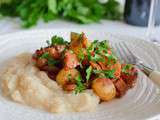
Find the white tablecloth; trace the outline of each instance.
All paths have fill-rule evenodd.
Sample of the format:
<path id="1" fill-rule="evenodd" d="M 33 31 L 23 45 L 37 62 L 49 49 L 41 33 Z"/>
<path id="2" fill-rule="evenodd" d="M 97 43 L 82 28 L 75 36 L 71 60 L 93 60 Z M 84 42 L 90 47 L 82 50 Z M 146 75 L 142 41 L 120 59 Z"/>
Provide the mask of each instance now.
<path id="1" fill-rule="evenodd" d="M 84 25 L 79 24 L 72 22 L 60 20 L 56 20 L 48 23 L 45 23 L 41 21 L 35 26 L 28 29 L 44 29 L 51 28 L 55 29 L 64 28 L 70 28 L 68 29 L 75 28 L 86 29 L 99 30 L 103 30 L 107 32 L 116 33 L 118 33 L 126 35 L 134 36 L 146 39 L 146 35 L 147 29 L 146 27 L 140 27 L 132 26 L 120 21 L 114 21 L 102 20 L 101 22 L 97 23 L 95 23 Z M 18 19 L 5 18 L 0 20 L 0 35 L 1 35 L 18 31 L 25 30 L 25 29 L 20 26 L 20 22 L 22 22 Z M 155 27 L 157 28 L 154 30 L 154 37 L 160 41 L 160 26 L 159 27 Z"/>

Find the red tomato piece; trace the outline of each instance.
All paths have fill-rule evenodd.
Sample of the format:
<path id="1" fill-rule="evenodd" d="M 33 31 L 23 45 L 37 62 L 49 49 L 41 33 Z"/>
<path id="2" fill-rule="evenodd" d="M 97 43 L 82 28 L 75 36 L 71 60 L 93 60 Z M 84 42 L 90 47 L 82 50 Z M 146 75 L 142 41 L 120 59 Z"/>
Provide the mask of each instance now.
<path id="1" fill-rule="evenodd" d="M 70 51 L 66 51 L 64 60 L 65 66 L 65 68 L 67 68 L 71 69 L 77 67 L 79 64 L 78 58 L 77 58 L 76 54 L 75 54 Z"/>

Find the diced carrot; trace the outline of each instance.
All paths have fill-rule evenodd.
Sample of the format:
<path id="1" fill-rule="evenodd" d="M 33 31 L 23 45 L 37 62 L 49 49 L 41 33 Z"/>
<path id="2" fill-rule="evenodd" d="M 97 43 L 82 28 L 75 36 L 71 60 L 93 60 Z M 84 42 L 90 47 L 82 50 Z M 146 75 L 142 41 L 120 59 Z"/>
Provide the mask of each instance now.
<path id="1" fill-rule="evenodd" d="M 99 66 L 97 63 L 91 61 L 88 63 L 90 63 L 92 67 L 98 69 L 96 70 L 101 70 L 100 64 Z"/>

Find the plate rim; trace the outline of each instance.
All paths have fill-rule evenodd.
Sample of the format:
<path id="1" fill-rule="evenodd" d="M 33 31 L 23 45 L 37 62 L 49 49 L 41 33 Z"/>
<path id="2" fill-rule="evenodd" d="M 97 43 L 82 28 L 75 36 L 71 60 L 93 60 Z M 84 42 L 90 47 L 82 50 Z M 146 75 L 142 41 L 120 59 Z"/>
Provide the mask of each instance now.
<path id="1" fill-rule="evenodd" d="M 79 31 L 84 32 L 82 31 L 97 32 L 105 32 L 105 30 L 94 30 L 90 28 L 86 29 L 87 28 L 55 28 L 57 29 L 51 28 L 45 28 L 47 29 L 42 28 L 40 29 L 32 29 L 32 30 L 30 29 L 17 31 L 9 33 L 8 33 L 1 35 L 0 34 L 0 39 L 4 38 L 8 38 L 14 36 L 14 37 L 17 36 L 24 34 L 28 34 L 42 32 L 46 31 L 45 32 L 64 31 Z M 135 40 L 136 38 L 136 40 L 140 40 L 155 46 L 157 47 L 159 47 L 155 45 L 152 41 L 146 40 L 145 39 L 145 38 L 138 37 L 129 35 L 125 35 L 120 33 L 116 33 L 108 32 L 106 30 L 106 34 L 112 35 L 115 36 L 126 37 L 131 38 Z M 5 41 L 5 40 L 6 39 L 2 40 Z"/>
<path id="2" fill-rule="evenodd" d="M 19 31 L 12 33 L 10 33 L 0 36 L 0 45 L 4 37 L 5 38 L 9 38 L 13 36 L 14 36 L 14 40 L 15 38 L 16 35 L 17 37 L 17 39 L 20 35 L 24 34 L 28 35 L 26 34 L 32 34 L 30 33 L 34 34 L 33 33 L 45 32 L 43 31 L 48 32 L 57 31 L 57 29 L 42 29 L 38 30 L 29 30 Z M 119 34 L 118 33 L 114 33 L 114 34 L 109 32 L 105 34 L 109 34 L 115 36 L 117 36 L 115 35 L 122 37 L 128 37 L 133 39 L 140 40 L 146 43 L 150 43 L 148 44 L 153 45 L 155 46 L 156 45 L 152 43 L 152 42 L 144 40 L 144 39 L 139 38 L 131 36 Z M 64 29 L 60 28 L 59 27 L 58 31 L 66 31 L 67 32 L 76 30 L 74 31 L 81 31 L 82 30 L 83 32 L 84 29 L 70 29 L 62 28 Z M 88 29 L 90 30 L 86 29 L 84 30 L 87 31 L 100 32 L 100 30 L 94 30 Z M 8 41 L 4 39 L 4 42 L 8 42 Z M 103 32 L 105 31 L 103 30 L 102 30 Z M 127 40 L 132 40 L 130 39 L 129 39 Z"/>

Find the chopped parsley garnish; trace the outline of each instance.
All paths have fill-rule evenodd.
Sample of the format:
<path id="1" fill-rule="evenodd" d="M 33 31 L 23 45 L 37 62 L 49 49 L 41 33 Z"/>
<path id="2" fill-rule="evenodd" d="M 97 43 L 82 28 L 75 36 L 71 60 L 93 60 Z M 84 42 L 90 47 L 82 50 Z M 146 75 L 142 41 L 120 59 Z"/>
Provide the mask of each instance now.
<path id="1" fill-rule="evenodd" d="M 51 57 L 48 52 L 44 52 L 46 53 L 42 54 L 42 56 L 40 56 L 40 59 L 44 59 L 42 58 L 47 59 L 47 63 L 49 66 L 53 66 L 58 63 L 60 62 L 56 60 Z"/>
<path id="2" fill-rule="evenodd" d="M 90 60 L 95 62 L 99 61 L 104 62 L 105 61 L 104 57 L 98 54 L 94 54 L 96 55 L 90 57 Z"/>
<path id="3" fill-rule="evenodd" d="M 131 64 L 127 64 L 122 68 L 122 72 L 126 74 L 129 74 L 128 70 L 132 69 L 133 65 Z"/>
<path id="4" fill-rule="evenodd" d="M 44 59 L 42 58 L 48 59 L 50 57 L 48 52 L 46 52 L 40 56 L 40 59 Z"/>
<path id="5" fill-rule="evenodd" d="M 107 64 L 110 64 L 112 62 L 115 64 L 117 60 L 117 58 L 114 54 L 110 54 L 106 53 L 103 55 L 106 56 L 108 59 Z"/>
<path id="6" fill-rule="evenodd" d="M 105 49 L 109 49 L 109 42 L 106 40 L 102 40 L 104 41 L 99 42 L 99 45 L 100 47 Z"/>
<path id="7" fill-rule="evenodd" d="M 86 70 L 86 75 L 87 73 L 86 78 L 87 82 L 90 78 L 92 71 L 92 66 L 89 66 Z"/>
<path id="8" fill-rule="evenodd" d="M 87 55 L 89 60 L 92 61 L 96 62 L 98 61 L 105 62 L 105 57 L 109 58 L 108 59 L 107 64 L 111 64 L 113 60 L 113 63 L 116 63 L 117 59 L 117 57 L 113 54 L 109 54 L 108 51 L 110 48 L 109 49 L 109 44 L 107 40 L 106 40 L 99 42 L 96 40 L 94 40 L 91 45 L 87 48 Z"/>
<path id="9" fill-rule="evenodd" d="M 51 46 L 51 42 L 48 40 L 46 40 L 47 45 L 50 46 Z"/>
<path id="10" fill-rule="evenodd" d="M 103 73 L 104 74 L 106 78 L 112 78 L 110 79 L 115 78 L 114 72 L 115 74 L 115 69 L 111 69 L 113 70 L 93 70 L 94 73 L 97 74 Z"/>
<path id="11" fill-rule="evenodd" d="M 82 77 L 79 75 L 75 78 L 76 82 L 75 94 L 80 93 L 84 90 L 85 90 L 85 87 L 83 83 L 82 82 Z"/>
<path id="12" fill-rule="evenodd" d="M 113 53 L 111 54 L 108 53 L 109 48 L 110 50 L 109 43 L 107 40 L 105 40 L 100 42 L 99 41 L 97 50 L 99 54 L 108 58 L 107 64 L 111 64 L 111 62 L 112 60 L 114 64 L 115 62 L 116 64 L 117 58 Z"/>
<path id="13" fill-rule="evenodd" d="M 57 64 L 58 63 L 60 62 L 56 60 L 50 57 L 49 57 L 47 62 L 49 66 L 53 66 Z"/>
<path id="14" fill-rule="evenodd" d="M 91 61 L 95 61 L 93 62 L 100 61 L 104 61 L 104 57 L 99 54 L 96 50 L 98 43 L 98 41 L 96 40 L 94 40 L 91 45 L 87 48 L 87 52 L 88 60 Z"/>
<path id="15" fill-rule="evenodd" d="M 82 67 L 83 69 L 82 62 L 85 58 L 85 56 L 82 50 L 83 49 L 81 49 L 77 57 L 78 57 L 81 69 Z"/>
<path id="16" fill-rule="evenodd" d="M 61 37 L 55 35 L 55 37 L 54 35 L 51 39 L 51 45 L 61 45 L 69 43 L 66 41 Z"/>
<path id="17" fill-rule="evenodd" d="M 80 61 L 83 61 L 85 57 L 83 52 L 81 48 L 80 51 L 78 55 L 79 56 L 77 56 Z"/>
<path id="18" fill-rule="evenodd" d="M 106 40 L 99 42 L 96 43 L 96 46 L 97 50 L 96 48 L 97 53 L 101 54 L 102 56 L 104 53 L 108 53 L 109 45 L 108 41 Z"/>
<path id="19" fill-rule="evenodd" d="M 82 39 L 83 37 L 83 33 L 79 34 L 79 40 L 82 41 L 84 39 Z"/>
<path id="20" fill-rule="evenodd" d="M 71 79 L 71 73 L 69 73 L 68 76 L 68 80 L 70 83 Z"/>

